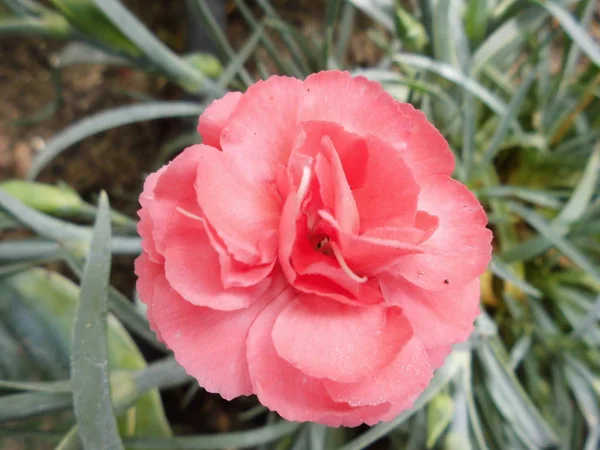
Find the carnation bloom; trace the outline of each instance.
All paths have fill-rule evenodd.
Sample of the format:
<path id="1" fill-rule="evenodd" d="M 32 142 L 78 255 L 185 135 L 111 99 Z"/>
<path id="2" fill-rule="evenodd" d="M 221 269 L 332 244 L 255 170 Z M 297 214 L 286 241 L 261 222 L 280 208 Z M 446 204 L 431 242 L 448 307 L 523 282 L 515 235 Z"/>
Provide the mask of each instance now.
<path id="1" fill-rule="evenodd" d="M 204 144 L 192 146 L 146 180 L 139 213 L 143 252 L 136 262 L 139 295 L 147 305 L 150 324 L 161 340 L 172 350 L 179 363 L 207 390 L 228 399 L 256 393 L 262 404 L 292 421 L 313 421 L 332 426 L 354 426 L 390 420 L 412 405 L 456 342 L 467 340 L 479 310 L 479 280 L 491 257 L 491 236 L 484 211 L 467 187 L 451 178 L 455 160 L 442 135 L 413 106 L 395 101 L 378 83 L 337 71 L 325 71 L 302 80 L 276 76 L 213 102 L 200 117 L 198 128 Z"/>

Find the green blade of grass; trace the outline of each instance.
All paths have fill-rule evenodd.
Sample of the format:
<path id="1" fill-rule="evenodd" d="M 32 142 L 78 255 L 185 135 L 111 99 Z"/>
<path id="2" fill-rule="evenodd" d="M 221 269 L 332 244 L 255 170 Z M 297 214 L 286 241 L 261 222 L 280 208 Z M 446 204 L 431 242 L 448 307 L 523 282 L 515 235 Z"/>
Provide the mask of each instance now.
<path id="1" fill-rule="evenodd" d="M 404 64 L 421 69 L 433 72 L 460 86 L 464 89 L 470 92 L 478 98 L 496 113 L 502 116 L 506 115 L 508 110 L 507 105 L 493 93 L 486 88 L 474 79 L 458 71 L 453 67 L 446 64 L 439 63 L 427 57 L 413 54 L 408 54 L 398 53 L 393 58 L 394 62 L 400 64 Z M 519 132 L 522 130 L 519 124 L 513 121 L 511 124 L 513 128 Z"/>
<path id="2" fill-rule="evenodd" d="M 55 218 L 39 212 L 25 205 L 8 194 L 2 189 L 0 189 L 0 207 L 11 215 L 20 222 L 40 235 L 55 240 L 62 241 L 84 239 L 90 234 L 85 228 L 74 225 Z"/>
<path id="3" fill-rule="evenodd" d="M 394 5 L 393 1 L 384 2 L 371 0 L 350 0 L 351 3 L 358 9 L 386 28 L 390 32 L 394 32 L 394 26 L 393 11 Z"/>
<path id="4" fill-rule="evenodd" d="M 59 411 L 69 408 L 72 402 L 72 397 L 71 393 L 26 392 L 26 393 L 13 394 L 0 397 L 0 423 L 43 415 L 50 412 Z"/>
<path id="5" fill-rule="evenodd" d="M 565 8 L 551 0 L 541 1 L 533 0 L 546 9 L 559 23 L 565 31 L 596 66 L 600 66 L 600 47 L 596 44 L 591 36 L 573 17 Z"/>
<path id="6" fill-rule="evenodd" d="M 536 76 L 535 71 L 531 71 L 527 76 L 509 103 L 506 113 L 502 118 L 500 123 L 489 144 L 482 154 L 479 167 L 484 170 L 490 165 L 500 149 L 500 146 L 508 131 L 511 123 L 517 120 L 519 111 Z"/>
<path id="7" fill-rule="evenodd" d="M 491 271 L 500 278 L 514 285 L 526 293 L 536 298 L 541 298 L 542 295 L 540 291 L 526 281 L 520 278 L 513 272 L 509 266 L 494 254 L 490 267 Z"/>
<path id="8" fill-rule="evenodd" d="M 145 438 L 125 439 L 125 445 L 130 449 L 162 449 L 166 450 L 175 449 L 205 450 L 239 448 L 248 448 L 255 447 L 261 444 L 274 442 L 296 431 L 301 424 L 298 423 L 283 421 L 274 424 L 251 430 L 200 436 L 185 436 L 166 439 Z"/>
<path id="9" fill-rule="evenodd" d="M 481 342 L 477 349 L 477 353 L 482 363 L 486 377 L 486 384 L 494 402 L 505 418 L 523 441 L 532 443 L 535 448 L 546 448 L 551 447 L 557 443 L 557 438 L 551 427 L 546 423 L 537 409 L 519 383 L 516 377 L 502 361 L 498 354 L 499 342 Z"/>
<path id="10" fill-rule="evenodd" d="M 134 43 L 144 52 L 145 56 L 149 59 L 169 77 L 180 83 L 182 87 L 191 91 L 212 95 L 216 97 L 225 94 L 211 80 L 204 76 L 190 64 L 178 56 L 165 45 L 151 32 L 118 0 L 92 0 L 98 9 L 102 11 L 112 22 L 130 41 Z"/>
<path id="11" fill-rule="evenodd" d="M 213 39 L 217 44 L 223 53 L 231 61 L 235 60 L 238 56 L 235 51 L 231 46 L 224 32 L 215 19 L 206 1 L 204 0 L 188 0 L 189 3 L 195 7 L 200 14 L 203 20 L 207 24 Z M 252 84 L 254 81 L 252 77 L 245 68 L 240 67 L 238 72 L 242 81 L 248 86 Z"/>
<path id="12" fill-rule="evenodd" d="M 150 330 L 146 318 L 141 315 L 133 303 L 126 298 L 117 290 L 110 285 L 108 288 L 108 302 L 109 310 L 114 313 L 125 326 L 126 326 L 135 334 L 157 349 L 164 351 L 164 345 L 158 341 L 154 333 Z M 66 258 L 67 263 L 74 274 L 81 280 L 83 271 L 82 263 L 72 256 L 67 255 Z"/>
<path id="13" fill-rule="evenodd" d="M 520 216 L 545 238 L 549 241 L 566 256 L 570 259 L 577 265 L 586 271 L 596 282 L 600 282 L 600 270 L 578 249 L 574 245 L 564 238 L 549 224 L 540 216 L 531 210 L 516 203 L 510 202 L 508 205 L 509 209 Z"/>
<path id="14" fill-rule="evenodd" d="M 329 68 L 333 44 L 334 31 L 338 18 L 341 5 L 341 0 L 331 0 L 326 3 L 326 7 L 324 31 L 324 39 L 321 51 L 321 67 L 325 69 Z"/>
<path id="15" fill-rule="evenodd" d="M 111 398 L 108 365 L 107 335 L 108 287 L 111 262 L 110 239 L 111 235 L 110 210 L 106 194 L 102 192 L 97 218 L 92 237 L 89 254 L 83 273 L 79 304 L 74 319 L 72 340 L 71 373 L 74 409 L 79 429 L 79 435 L 85 448 L 124 449 L 119 435 Z"/>
<path id="16" fill-rule="evenodd" d="M 115 127 L 147 120 L 175 117 L 191 117 L 200 115 L 204 108 L 198 104 L 183 102 L 156 102 L 144 104 L 120 107 L 104 111 L 85 118 L 69 126 L 48 141 L 44 149 L 35 159 L 28 173 L 28 179 L 34 179 L 46 165 L 62 152 L 72 145 L 88 137 Z"/>
<path id="17" fill-rule="evenodd" d="M 244 65 L 257 48 L 264 33 L 264 27 L 260 24 L 254 31 L 250 37 L 238 53 L 233 56 L 221 75 L 217 83 L 221 87 L 226 88 L 238 74 L 245 72 Z M 250 80 L 250 85 L 254 80 Z"/>

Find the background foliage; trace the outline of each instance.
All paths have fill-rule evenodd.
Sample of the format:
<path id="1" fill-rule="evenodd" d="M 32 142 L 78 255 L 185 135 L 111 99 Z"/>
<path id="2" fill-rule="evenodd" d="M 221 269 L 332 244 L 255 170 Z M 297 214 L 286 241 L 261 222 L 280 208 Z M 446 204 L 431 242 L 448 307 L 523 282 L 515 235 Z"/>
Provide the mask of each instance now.
<path id="1" fill-rule="evenodd" d="M 345 0 L 321 1 L 320 30 L 308 36 L 280 17 L 283 1 L 228 1 L 250 30 L 243 44 L 234 49 L 204 0 L 187 0 L 218 47 L 218 59 L 208 54 L 178 54 L 160 39 L 118 0 L 2 0 L 0 35 L 39 36 L 65 43 L 51 70 L 58 76 L 69 65 L 101 64 L 149 74 L 177 88 L 179 100 L 161 100 L 138 95 L 134 103 L 102 111 L 70 124 L 45 142 L 24 179 L 10 179 L 0 183 L 0 333 L 0 448 L 71 448 L 210 449 L 241 448 L 312 450 L 380 448 L 409 449 L 596 449 L 600 447 L 600 187 L 600 50 L 591 33 L 598 27 L 599 6 L 595 0 Z M 139 302 L 109 284 L 111 259 L 140 252 L 134 218 L 110 208 L 106 195 L 85 198 L 67 184 L 45 184 L 36 180 L 61 154 L 91 136 L 128 124 L 166 118 L 197 117 L 212 99 L 275 73 L 301 77 L 326 68 L 344 69 L 380 82 L 394 97 L 422 109 L 448 139 L 457 159 L 456 177 L 473 189 L 488 211 L 495 237 L 493 262 L 481 281 L 483 311 L 470 342 L 456 348 L 414 407 L 393 421 L 367 429 L 329 429 L 319 425 L 288 423 L 262 408 L 252 397 L 233 404 L 223 433 L 197 434 L 206 428 L 193 422 L 201 391 L 180 369 L 150 331 Z M 349 46 L 360 25 L 379 56 L 376 62 L 359 68 L 349 57 Z M 164 142 L 152 170 L 198 138 L 188 128 Z M 31 120 L 44 121 L 61 106 L 59 97 Z M 129 210 L 135 209 L 135 195 L 130 195 Z M 192 419 L 183 425 L 180 411 Z"/>

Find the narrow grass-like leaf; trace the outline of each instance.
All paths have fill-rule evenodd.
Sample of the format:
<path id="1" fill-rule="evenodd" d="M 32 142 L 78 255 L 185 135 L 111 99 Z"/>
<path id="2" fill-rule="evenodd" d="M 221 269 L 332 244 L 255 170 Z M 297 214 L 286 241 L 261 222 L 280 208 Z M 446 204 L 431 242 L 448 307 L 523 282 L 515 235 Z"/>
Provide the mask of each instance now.
<path id="1" fill-rule="evenodd" d="M 532 84 L 535 79 L 536 75 L 535 71 L 531 71 L 521 84 L 518 90 L 510 102 L 507 109 L 506 114 L 502 117 L 501 121 L 488 146 L 483 152 L 479 165 L 484 171 L 493 160 L 497 154 L 509 128 L 510 124 L 514 122 L 517 118 L 521 107 Z"/>
<path id="2" fill-rule="evenodd" d="M 583 174 L 575 190 L 567 203 L 559 215 L 557 219 L 560 223 L 570 224 L 581 218 L 587 209 L 594 195 L 597 194 L 597 187 L 600 176 L 600 142 L 595 147 L 594 151 L 587 164 Z"/>
<path id="3" fill-rule="evenodd" d="M 349 0 L 353 5 L 371 18 L 385 27 L 388 31 L 393 32 L 394 30 L 394 25 L 393 12 L 394 4 L 393 0 L 382 1 L 366 0 Z"/>
<path id="4" fill-rule="evenodd" d="M 123 324 L 129 328 L 132 332 L 143 339 L 157 349 L 164 350 L 164 345 L 158 341 L 154 333 L 149 328 L 147 320 L 138 312 L 134 304 L 127 299 L 117 290 L 110 285 L 108 288 L 108 306 L 111 312 L 115 314 Z M 68 255 L 66 258 L 69 267 L 77 277 L 81 279 L 83 271 L 82 264 L 75 257 Z"/>
<path id="5" fill-rule="evenodd" d="M 205 23 L 208 27 L 214 41 L 230 61 L 230 62 L 239 57 L 231 46 L 224 31 L 213 16 L 206 0 L 188 0 L 189 3 L 196 7 Z M 243 82 L 248 86 L 254 82 L 253 78 L 243 66 L 240 66 L 238 71 Z"/>
<path id="6" fill-rule="evenodd" d="M 128 449 L 161 449 L 168 450 L 177 449 L 204 450 L 239 448 L 251 448 L 261 444 L 273 442 L 293 433 L 300 427 L 299 423 L 283 421 L 252 430 L 199 436 L 188 436 L 176 437 L 168 439 L 148 438 L 125 439 L 124 442 Z"/>
<path id="7" fill-rule="evenodd" d="M 119 0 L 92 0 L 96 6 L 102 11 L 123 34 L 140 48 L 148 58 L 168 76 L 178 82 L 186 89 L 216 96 L 221 96 L 224 92 L 216 86 L 213 82 L 198 71 L 190 64 L 175 54 L 151 32 L 129 11 L 122 4 Z"/>
<path id="8" fill-rule="evenodd" d="M 268 18 L 270 18 L 280 25 L 280 30 L 283 30 L 281 34 L 283 40 L 289 49 L 292 56 L 301 68 L 305 74 L 310 73 L 310 65 L 306 59 L 306 49 L 302 49 L 301 44 L 301 40 L 302 36 L 296 35 L 292 37 L 296 30 L 281 21 L 280 17 L 275 8 L 271 4 L 269 0 L 256 0 L 256 1 L 266 14 Z M 309 61 L 311 57 L 315 57 L 317 55 L 309 55 Z"/>
<path id="9" fill-rule="evenodd" d="M 474 79 L 465 75 L 449 65 L 437 62 L 428 57 L 412 54 L 408 54 L 398 53 L 393 58 L 394 62 L 400 64 L 404 64 L 421 69 L 433 72 L 453 82 L 472 93 L 495 112 L 501 116 L 505 116 L 508 110 L 507 105 L 493 93 L 486 88 Z M 520 127 L 517 123 L 513 121 L 512 125 L 516 130 L 520 131 Z"/>
<path id="10" fill-rule="evenodd" d="M 56 393 L 68 393 L 72 392 L 70 380 L 41 382 L 24 382 L 5 380 L 0 380 L 0 389 L 31 392 Z"/>
<path id="11" fill-rule="evenodd" d="M 542 296 L 541 292 L 536 288 L 526 281 L 518 277 L 510 268 L 507 264 L 494 254 L 490 267 L 491 271 L 500 278 L 512 284 L 520 289 L 524 292 L 534 297 L 539 298 Z"/>
<path id="12" fill-rule="evenodd" d="M 183 102 L 158 102 L 120 107 L 98 113 L 83 119 L 69 126 L 48 141 L 44 149 L 34 161 L 28 173 L 28 179 L 34 179 L 45 166 L 63 151 L 72 145 L 90 136 L 119 126 L 149 120 L 173 117 L 192 117 L 200 115 L 204 108 L 198 104 Z"/>
<path id="13" fill-rule="evenodd" d="M 79 435 L 79 430 L 77 425 L 74 425 L 68 432 L 55 448 L 55 450 L 80 450 L 81 446 L 81 441 Z"/>
<path id="14" fill-rule="evenodd" d="M 583 269 L 597 282 L 600 282 L 600 271 L 582 252 L 555 230 L 543 218 L 533 211 L 516 203 L 510 202 L 508 205 L 510 210 L 518 214 L 544 237 L 560 250 L 566 256 Z"/>
<path id="15" fill-rule="evenodd" d="M 331 0 L 326 3 L 326 7 L 324 31 L 324 40 L 322 45 L 321 58 L 321 67 L 325 69 L 329 68 L 329 64 L 333 45 L 334 29 L 336 25 L 341 5 L 341 0 Z"/>
<path id="16" fill-rule="evenodd" d="M 486 39 L 477 49 L 473 54 L 471 70 L 472 74 L 476 74 L 493 58 L 500 52 L 508 47 L 522 42 L 526 39 L 528 35 L 534 33 L 544 22 L 548 14 L 540 11 L 535 7 L 530 7 L 516 15 L 516 17 L 505 22 L 492 33 Z"/>
<path id="17" fill-rule="evenodd" d="M 539 412 L 529 398 L 510 369 L 501 362 L 495 347 L 500 344 L 495 345 L 488 342 L 481 342 L 477 350 L 478 355 L 486 372 L 486 384 L 495 404 L 520 437 L 524 442 L 531 441 L 538 448 L 547 448 L 557 444 L 557 438 L 551 428 L 544 420 Z"/>
<path id="18" fill-rule="evenodd" d="M 335 46 L 335 58 L 342 67 L 344 67 L 346 63 L 347 54 L 351 39 L 355 21 L 356 9 L 351 2 L 345 2 L 343 8 Z"/>
<path id="19" fill-rule="evenodd" d="M 36 259 L 59 259 L 63 254 L 63 248 L 58 242 L 32 238 L 28 239 L 0 242 L 0 263 L 22 261 Z"/>
<path id="20" fill-rule="evenodd" d="M 560 24 L 564 30 L 590 59 L 596 66 L 600 66 L 600 48 L 594 41 L 590 34 L 583 28 L 580 25 L 567 10 L 558 4 L 551 0 L 542 1 L 536 0 L 536 2 L 545 8 Z"/>
<path id="21" fill-rule="evenodd" d="M 108 369 L 107 334 L 108 294 L 108 282 L 111 262 L 110 241 L 110 210 L 107 197 L 104 192 L 100 198 L 98 215 L 91 242 L 89 255 L 84 269 L 81 288 L 80 299 L 73 326 L 71 369 L 74 409 L 79 427 L 79 434 L 85 448 L 120 449 L 124 448 L 119 436 L 111 399 Z"/>
<path id="22" fill-rule="evenodd" d="M 72 395 L 69 393 L 28 392 L 2 396 L 0 396 L 0 423 L 42 415 L 51 412 L 64 410 L 70 406 L 72 402 Z"/>
<path id="23" fill-rule="evenodd" d="M 573 393 L 579 408 L 585 419 L 589 429 L 584 450 L 596 450 L 600 444 L 600 407 L 593 389 L 585 378 L 581 376 L 578 372 L 569 366 L 567 366 L 564 371 L 568 383 Z"/>
<path id="24" fill-rule="evenodd" d="M 8 194 L 2 189 L 0 189 L 0 207 L 26 226 L 42 236 L 60 241 L 65 241 L 71 239 L 79 239 L 86 238 L 90 234 L 85 228 L 74 225 L 49 216 L 39 212 L 25 205 Z"/>
<path id="25" fill-rule="evenodd" d="M 218 81 L 218 86 L 227 87 L 237 75 L 245 72 L 244 65 L 250 57 L 255 51 L 264 33 L 264 27 L 261 25 L 256 28 L 250 37 L 244 45 L 231 59 L 229 63 L 225 68 Z M 249 79 L 248 82 L 245 81 L 248 85 L 253 83 L 253 79 Z"/>
<path id="26" fill-rule="evenodd" d="M 476 192 L 478 197 L 491 198 L 508 198 L 512 197 L 541 206 L 553 209 L 560 209 L 563 204 L 553 192 L 525 188 L 516 186 L 507 186 L 501 186 L 486 188 Z"/>

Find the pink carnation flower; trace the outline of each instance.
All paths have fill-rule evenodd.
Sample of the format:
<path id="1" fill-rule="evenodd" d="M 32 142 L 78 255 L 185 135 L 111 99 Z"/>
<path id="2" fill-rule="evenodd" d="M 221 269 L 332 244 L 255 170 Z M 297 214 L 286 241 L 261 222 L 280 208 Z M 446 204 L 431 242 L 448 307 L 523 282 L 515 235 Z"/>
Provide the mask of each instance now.
<path id="1" fill-rule="evenodd" d="M 204 143 L 188 148 L 173 161 L 147 178 L 141 198 L 139 232 L 143 238 L 143 254 L 135 261 L 140 297 L 148 306 L 149 323 L 182 365 L 206 389 L 227 399 L 256 393 L 261 403 L 289 420 L 318 422 L 331 426 L 354 426 L 390 420 L 412 405 L 451 350 L 451 345 L 467 339 L 479 310 L 479 276 L 490 262 L 492 237 L 483 208 L 465 186 L 450 177 L 455 165 L 453 156 L 441 134 L 411 105 L 396 102 L 379 84 L 336 70 L 310 75 L 305 81 L 277 76 L 251 86 L 246 93 L 230 93 L 210 105 L 200 118 L 198 128 Z"/>

